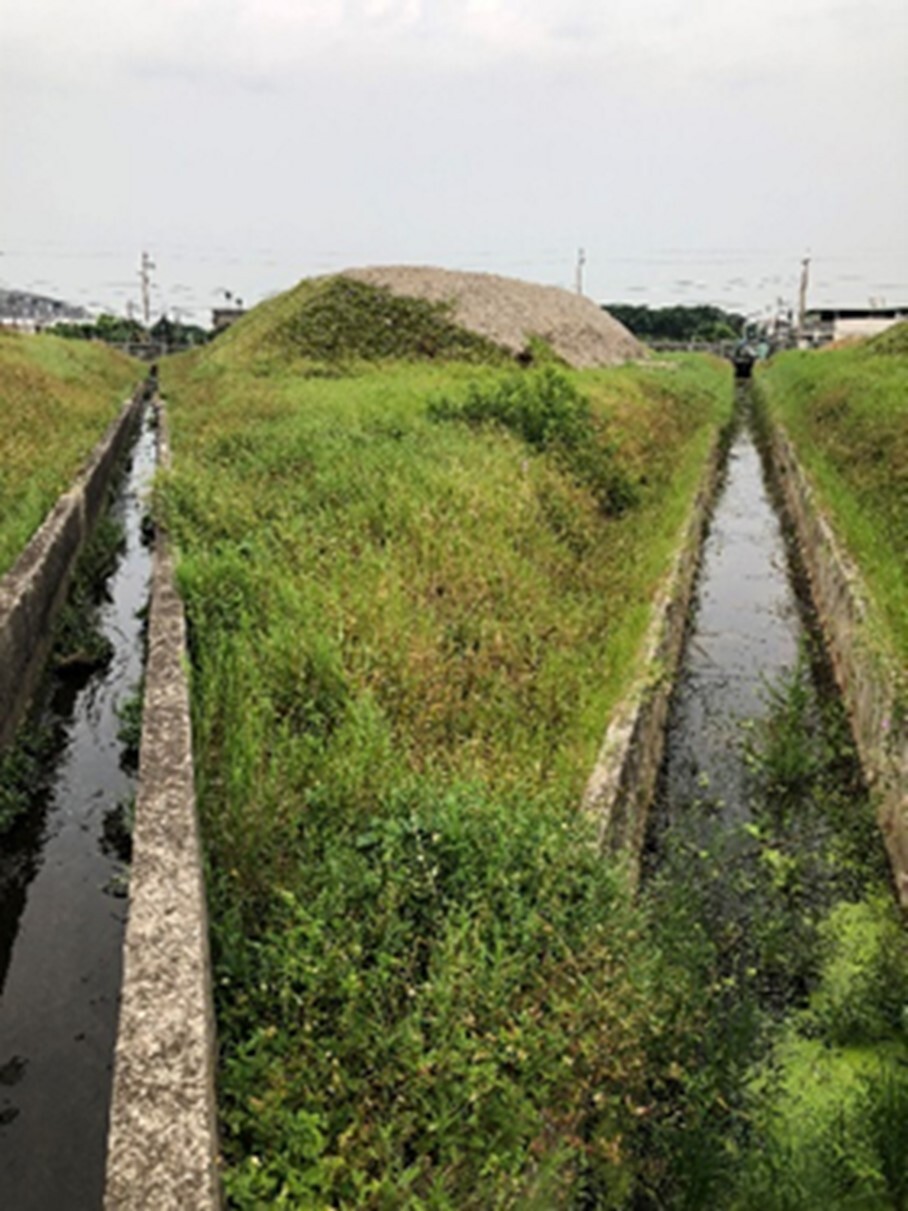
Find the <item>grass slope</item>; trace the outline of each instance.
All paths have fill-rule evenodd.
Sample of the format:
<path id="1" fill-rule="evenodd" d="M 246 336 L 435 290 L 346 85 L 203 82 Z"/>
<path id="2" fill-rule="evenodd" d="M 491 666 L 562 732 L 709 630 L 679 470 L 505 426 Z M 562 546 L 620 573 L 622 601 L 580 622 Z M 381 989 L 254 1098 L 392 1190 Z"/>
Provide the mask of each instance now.
<path id="1" fill-rule="evenodd" d="M 262 373 L 294 361 L 303 373 L 332 376 L 358 363 L 390 359 L 429 360 L 433 359 L 505 364 L 511 360 L 510 354 L 487 339 L 460 327 L 451 320 L 452 306 L 394 295 L 389 290 L 340 276 L 302 280 L 297 286 L 256 307 L 214 342 L 209 357 L 228 366 L 244 363 Z"/>
<path id="2" fill-rule="evenodd" d="M 134 361 L 101 345 L 73 342 L 50 336 L 26 336 L 0 332 L 0 574 L 9 569 L 58 496 L 69 485 L 125 397 L 141 375 Z"/>
<path id="3" fill-rule="evenodd" d="M 760 384 L 773 412 L 782 420 L 841 539 L 864 575 L 884 627 L 892 639 L 902 664 L 908 663 L 908 334 L 908 325 L 900 325 L 866 344 L 818 353 L 789 353 L 776 358 L 760 375 Z"/>
<path id="4" fill-rule="evenodd" d="M 633 671 L 648 612 L 712 438 L 732 406 L 728 367 L 702 359 L 565 376 L 432 361 L 311 376 L 311 361 L 261 360 L 269 325 L 247 337 L 166 364 L 176 468 L 159 486 L 157 506 L 180 546 L 179 577 L 188 610 L 198 789 L 206 845 L 220 1051 L 220 1109 L 229 1204 L 244 1208 L 722 1208 L 889 1205 L 902 1189 L 906 1050 L 902 1015 L 908 956 L 885 893 L 871 816 L 840 783 L 838 747 L 825 736 L 809 741 L 813 713 L 798 681 L 779 695 L 777 715 L 754 739 L 755 792 L 767 800 L 755 822 L 710 846 L 683 847 L 647 901 L 630 906 L 619 874 L 596 854 L 576 804 L 609 713 Z"/>
<path id="5" fill-rule="evenodd" d="M 179 575 L 188 610 L 200 802 L 208 851 L 222 1067 L 222 1112 L 229 1190 L 235 1205 L 480 1207 L 563 1203 L 585 1172 L 607 1172 L 617 1191 L 628 1186 L 620 1142 L 645 1070 L 638 982 L 648 983 L 647 962 L 625 960 L 634 938 L 613 875 L 593 854 L 576 807 L 608 715 L 631 675 L 650 607 L 713 436 L 732 406 L 727 366 L 702 360 L 557 378 L 536 371 L 516 382 L 498 369 L 461 363 L 385 364 L 382 370 L 327 379 L 246 360 L 248 332 L 232 342 L 164 366 L 176 463 L 157 500 L 181 552 Z M 608 467 L 627 490 L 619 508 L 602 486 Z"/>

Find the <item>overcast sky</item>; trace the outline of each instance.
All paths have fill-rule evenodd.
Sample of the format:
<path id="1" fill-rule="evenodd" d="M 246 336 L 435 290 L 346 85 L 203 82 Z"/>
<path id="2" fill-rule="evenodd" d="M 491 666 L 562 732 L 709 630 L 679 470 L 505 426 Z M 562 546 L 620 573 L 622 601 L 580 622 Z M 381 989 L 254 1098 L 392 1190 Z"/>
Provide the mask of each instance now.
<path id="1" fill-rule="evenodd" d="M 602 301 L 711 302 L 752 311 L 794 296 L 801 256 L 813 256 L 811 302 L 866 304 L 871 297 L 908 305 L 908 3 L 895 0 L 454 0 L 0 0 L 0 283 L 120 309 L 138 296 L 136 268 L 143 247 L 157 258 L 155 304 L 201 314 L 225 287 L 253 302 L 306 276 L 355 264 L 409 262 L 488 270 L 572 287 L 578 247 L 586 249 L 585 292 Z"/>

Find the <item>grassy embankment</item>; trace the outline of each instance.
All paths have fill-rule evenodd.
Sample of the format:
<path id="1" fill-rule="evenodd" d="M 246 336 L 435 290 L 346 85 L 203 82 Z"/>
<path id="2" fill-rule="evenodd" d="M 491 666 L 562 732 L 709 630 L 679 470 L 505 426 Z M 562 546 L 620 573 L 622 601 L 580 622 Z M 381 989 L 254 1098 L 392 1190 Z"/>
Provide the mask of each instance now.
<path id="1" fill-rule="evenodd" d="M 813 353 L 789 353 L 777 358 L 760 374 L 760 384 L 772 412 L 782 421 L 844 545 L 861 570 L 878 613 L 878 624 L 890 638 L 901 667 L 908 667 L 908 324 L 903 324 L 864 344 Z"/>
<path id="2" fill-rule="evenodd" d="M 77 343 L 54 337 L 0 333 L 0 575 L 9 570 L 58 497 L 70 484 L 126 397 L 142 376 L 134 360 L 100 345 Z M 14 744 L 0 758 L 0 835 L 26 810 L 48 759 L 52 740 L 44 729 L 24 724 Z M 91 542 L 82 566 L 98 561 L 103 542 Z M 74 634 L 76 613 L 68 606 L 62 617 L 62 625 Z M 84 596 L 85 575 L 77 577 L 77 588 Z M 99 530 L 102 538 L 109 528 L 103 523 Z"/>
<path id="3" fill-rule="evenodd" d="M 61 492 L 69 485 L 127 395 L 142 376 L 135 361 L 104 346 L 69 341 L 46 335 L 34 336 L 0 333 L 0 576 L 10 568 Z"/>
<path id="4" fill-rule="evenodd" d="M 794 1065 L 780 1049 L 862 1049 L 872 1079 L 878 1040 L 900 1060 L 899 1016 L 908 967 L 886 908 L 860 908 L 869 880 L 851 870 L 858 845 L 845 845 L 845 875 L 860 889 L 830 925 L 798 897 L 817 878 L 814 857 L 789 853 L 781 830 L 805 796 L 825 801 L 831 757 L 803 740 L 796 686 L 753 758 L 771 804 L 748 839 L 756 856 L 739 875 L 761 899 L 752 935 L 716 933 L 709 894 L 728 877 L 728 854 L 686 853 L 650 903 L 628 904 L 620 876 L 595 854 L 576 806 L 610 710 L 629 680 L 650 607 L 712 436 L 731 408 L 728 370 L 704 359 L 562 376 L 534 371 L 515 377 L 496 352 L 450 333 L 440 312 L 398 305 L 364 288 L 320 292 L 309 285 L 260 309 L 214 346 L 164 367 L 177 461 L 156 502 L 177 542 L 189 620 L 197 772 L 207 852 L 221 1058 L 220 1097 L 227 1188 L 232 1206 L 421 1208 L 726 1206 L 805 1206 L 811 1192 L 856 1189 L 880 1207 L 899 1176 L 900 1133 L 882 1129 L 907 1086 L 887 1069 L 891 1097 L 871 1097 L 862 1071 L 836 1082 L 848 1102 L 798 1101 L 812 1058 Z M 779 971 L 801 1014 L 771 1053 L 778 1013 L 752 994 L 751 966 Z M 800 922 L 796 956 L 784 947 L 791 920 Z M 417 352 L 437 360 L 363 362 Z"/>
<path id="5" fill-rule="evenodd" d="M 584 1166 L 622 1172 L 621 1135 L 643 1077 L 635 980 L 620 953 L 630 944 L 615 878 L 594 858 L 576 808 L 610 709 L 628 682 L 651 604 L 714 433 L 731 408 L 727 369 L 705 360 L 557 377 L 534 371 L 509 388 L 515 373 L 494 348 L 450 334 L 437 311 L 395 304 L 361 287 L 351 297 L 278 299 L 210 349 L 164 366 L 176 463 L 158 502 L 180 549 L 180 581 L 188 606 L 200 802 L 208 848 L 219 1026 L 222 1041 L 221 1106 L 229 1190 L 237 1205 L 379 1205 L 496 1206 L 525 1196 L 556 1204 Z M 409 352 L 441 359 L 367 365 L 354 357 Z M 392 346 L 349 348 L 351 332 L 392 340 Z"/>

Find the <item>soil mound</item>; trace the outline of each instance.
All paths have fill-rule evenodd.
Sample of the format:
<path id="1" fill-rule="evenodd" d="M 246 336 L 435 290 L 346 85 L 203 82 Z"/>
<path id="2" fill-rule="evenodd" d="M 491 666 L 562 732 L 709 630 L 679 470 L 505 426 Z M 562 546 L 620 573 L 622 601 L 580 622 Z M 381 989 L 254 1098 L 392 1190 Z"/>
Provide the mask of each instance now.
<path id="1" fill-rule="evenodd" d="M 342 277 L 388 290 L 391 294 L 450 306 L 450 318 L 456 325 L 516 354 L 527 348 L 532 338 L 543 339 L 564 361 L 577 368 L 612 365 L 647 355 L 645 347 L 621 324 L 588 298 L 557 288 L 484 273 L 452 271 L 430 267 L 388 266 L 351 269 L 343 272 Z"/>
<path id="2" fill-rule="evenodd" d="M 507 361 L 509 353 L 499 345 L 458 323 L 452 316 L 450 304 L 396 294 L 385 288 L 343 275 L 301 283 L 284 297 L 280 317 L 270 330 L 272 342 L 294 354 L 333 364 L 354 360 L 411 359 L 447 359 L 494 363 Z"/>

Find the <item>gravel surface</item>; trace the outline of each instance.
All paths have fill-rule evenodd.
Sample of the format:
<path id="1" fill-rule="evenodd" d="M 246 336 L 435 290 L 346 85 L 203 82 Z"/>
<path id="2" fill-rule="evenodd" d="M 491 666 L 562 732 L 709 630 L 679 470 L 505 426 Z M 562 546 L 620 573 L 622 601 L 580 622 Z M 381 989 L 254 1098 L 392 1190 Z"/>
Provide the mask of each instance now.
<path id="1" fill-rule="evenodd" d="M 411 266 L 388 266 L 345 270 L 343 276 L 390 289 L 391 293 L 433 301 L 453 301 L 453 317 L 458 324 L 518 353 L 534 335 L 545 340 L 570 365 L 580 368 L 615 364 L 646 355 L 644 347 L 626 328 L 591 300 L 557 287 L 538 285 L 497 275 Z"/>

